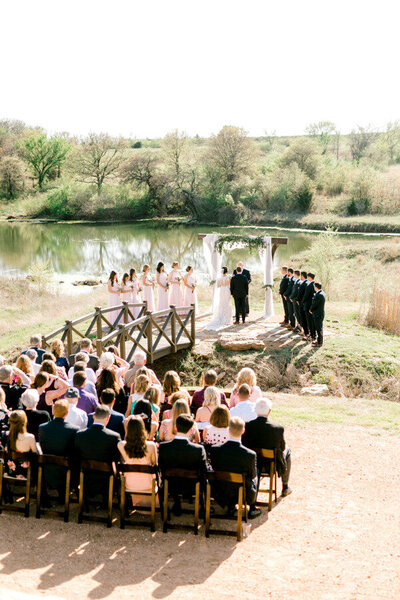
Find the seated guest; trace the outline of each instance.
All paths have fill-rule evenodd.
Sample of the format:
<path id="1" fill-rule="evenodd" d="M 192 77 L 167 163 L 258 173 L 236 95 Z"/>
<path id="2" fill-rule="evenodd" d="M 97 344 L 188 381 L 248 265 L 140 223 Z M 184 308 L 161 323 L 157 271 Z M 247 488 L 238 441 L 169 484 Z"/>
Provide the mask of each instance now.
<path id="1" fill-rule="evenodd" d="M 142 399 L 145 393 L 150 387 L 150 379 L 145 375 L 138 375 L 135 380 L 135 385 L 134 383 L 135 391 L 133 394 L 129 396 L 127 409 L 126 416 L 128 416 L 133 413 L 134 408 L 137 401 Z"/>
<path id="2" fill-rule="evenodd" d="M 69 410 L 69 401 L 66 399 L 56 400 L 53 406 L 54 420 L 39 427 L 39 441 L 43 454 L 46 454 L 72 458 L 74 453 L 74 447 L 75 437 L 79 430 L 78 427 L 65 421 Z M 46 485 L 58 491 L 60 504 L 64 502 L 65 488 L 65 468 L 57 465 L 45 465 L 43 472 Z"/>
<path id="3" fill-rule="evenodd" d="M 104 389 L 113 389 L 115 393 L 116 397 L 114 408 L 116 411 L 122 414 L 125 414 L 127 410 L 127 400 L 128 400 L 123 387 L 118 384 L 115 372 L 111 370 L 104 369 L 101 373 L 97 381 L 96 386 L 97 393 L 98 397 L 101 397 L 101 394 Z"/>
<path id="4" fill-rule="evenodd" d="M 73 386 L 78 389 L 79 395 L 79 399 L 77 405 L 77 407 L 86 412 L 87 415 L 95 411 L 98 404 L 97 398 L 92 394 L 86 391 L 85 386 L 86 388 L 87 377 L 86 373 L 82 372 L 76 372 L 73 377 Z"/>
<path id="5" fill-rule="evenodd" d="M 40 410 L 46 410 L 52 419 L 52 410 L 53 402 L 64 395 L 68 387 L 68 382 L 67 382 L 56 375 L 51 374 L 41 370 L 36 376 L 32 385 L 32 388 L 37 390 L 39 394 L 39 401 L 37 407 Z"/>
<path id="6" fill-rule="evenodd" d="M 147 432 L 142 418 L 138 415 L 130 415 L 126 421 L 126 430 L 125 441 L 118 442 L 118 448 L 124 463 L 132 465 L 142 465 L 153 466 L 157 465 L 157 448 L 155 442 L 147 440 Z M 151 506 L 151 497 L 135 494 L 135 492 L 151 492 L 152 488 L 152 481 L 156 475 L 144 473 L 125 473 L 125 480 L 126 490 L 133 493 L 131 495 L 133 506 Z"/>
<path id="7" fill-rule="evenodd" d="M 200 475 L 204 475 L 207 469 L 206 462 L 206 455 L 204 447 L 198 444 L 194 444 L 189 440 L 189 436 L 194 426 L 193 418 L 188 414 L 180 414 L 176 420 L 176 435 L 174 439 L 160 444 L 159 451 L 159 465 L 162 472 L 167 468 L 179 468 L 198 471 Z M 189 495 L 193 494 L 194 486 L 190 481 L 185 481 L 181 480 L 176 482 L 170 481 L 169 490 L 174 500 L 173 513 L 179 516 L 182 512 L 179 494 Z"/>
<path id="8" fill-rule="evenodd" d="M 238 417 L 232 417 L 229 424 L 230 439 L 222 445 L 211 446 L 211 463 L 214 471 L 221 471 L 245 474 L 246 500 L 250 507 L 248 518 L 254 518 L 260 515 L 261 511 L 255 505 L 258 487 L 258 483 L 256 465 L 256 453 L 242 445 L 241 438 L 244 431 L 245 425 L 244 421 Z M 237 500 L 237 491 L 232 485 L 227 485 L 223 482 L 216 482 L 212 487 L 214 496 L 218 503 L 223 507 L 228 507 L 228 513 L 233 514 Z"/>
<path id="9" fill-rule="evenodd" d="M 174 439 L 177 433 L 176 422 L 180 415 L 190 415 L 190 411 L 189 406 L 186 400 L 181 399 L 174 402 L 172 410 L 172 418 L 163 420 L 159 432 L 160 441 L 170 441 Z M 198 427 L 194 421 L 192 429 L 188 434 L 188 438 L 191 442 L 200 443 L 200 438 Z"/>
<path id="10" fill-rule="evenodd" d="M 92 381 L 86 380 L 85 390 L 93 395 L 98 399 L 96 386 Z M 86 375 L 86 364 L 83 362 L 76 361 L 74 364 L 74 375 L 79 372 L 81 373 L 85 373 Z M 73 387 L 73 377 L 69 382 L 71 387 Z"/>
<path id="11" fill-rule="evenodd" d="M 84 362 L 86 366 L 85 370 L 88 380 L 95 384 L 97 380 L 95 372 L 90 368 L 88 367 L 89 355 L 82 352 L 80 352 L 75 355 L 75 362 Z M 70 367 L 68 374 L 68 379 L 72 381 L 75 372 L 74 367 Z"/>
<path id="12" fill-rule="evenodd" d="M 124 419 L 125 421 L 124 415 L 114 410 L 115 398 L 115 394 L 114 390 L 110 388 L 108 390 L 107 388 L 102 391 L 100 398 L 100 404 L 109 407 L 110 411 L 110 418 L 108 423 L 107 428 L 118 433 L 123 440 L 125 436 Z M 88 415 L 88 428 L 93 424 L 94 412 Z"/>
<path id="13" fill-rule="evenodd" d="M 218 376 L 215 370 L 210 370 L 205 373 L 204 378 L 204 387 L 200 390 L 194 392 L 192 401 L 191 405 L 192 411 L 195 415 L 198 409 L 203 406 L 204 400 L 204 395 L 207 388 L 211 386 L 215 387 L 217 383 Z M 220 403 L 227 405 L 226 396 L 224 392 L 220 392 Z"/>
<path id="14" fill-rule="evenodd" d="M 125 385 L 129 391 L 134 383 L 137 370 L 146 365 L 147 357 L 144 351 L 139 350 L 134 353 L 133 358 L 134 366 L 127 371 L 125 375 Z M 154 371 L 148 368 L 149 373 L 152 384 L 162 386 Z"/>
<path id="15" fill-rule="evenodd" d="M 92 426 L 76 434 L 75 443 L 75 449 L 76 455 L 79 459 L 100 461 L 109 463 L 116 462 L 119 457 L 118 444 L 121 440 L 119 434 L 108 429 L 107 427 L 111 414 L 110 408 L 104 405 L 96 407 Z M 109 473 L 89 472 L 85 477 L 85 495 L 90 497 L 102 493 L 103 499 L 105 503 L 108 492 L 108 487 Z"/>
<path id="16" fill-rule="evenodd" d="M 80 351 L 78 354 L 83 353 L 88 356 L 87 367 L 91 369 L 95 372 L 99 369 L 99 359 L 96 354 L 93 354 L 93 349 L 91 340 L 88 338 L 83 338 L 80 343 Z M 72 367 L 77 359 L 76 358 L 77 354 L 71 354 L 69 358 L 69 362 Z"/>
<path id="17" fill-rule="evenodd" d="M 112 352 L 106 352 L 101 355 L 99 368 L 96 373 L 96 377 L 99 377 L 103 369 L 106 369 L 114 371 L 116 375 L 118 384 L 122 387 L 124 386 L 124 378 L 125 374 L 129 368 L 129 363 L 118 356 Z"/>
<path id="18" fill-rule="evenodd" d="M 37 355 L 36 362 L 37 364 L 41 364 L 42 360 L 42 355 L 43 355 L 45 351 L 42 347 L 42 337 L 40 334 L 36 334 L 31 336 L 30 341 L 30 349 L 32 349 L 36 351 Z M 23 354 L 24 354 L 28 351 L 24 351 Z"/>
<path id="19" fill-rule="evenodd" d="M 12 411 L 22 408 L 21 397 L 23 393 L 31 384 L 30 379 L 28 376 L 15 366 L 5 365 L 0 367 L 0 386 L 3 390 L 5 394 L 5 402 L 8 409 Z M 19 378 L 22 384 L 14 383 L 15 378 Z"/>
<path id="20" fill-rule="evenodd" d="M 247 447 L 253 449 L 263 448 L 266 449 L 275 449 L 277 452 L 277 468 L 278 474 L 282 479 L 282 496 L 288 496 L 292 491 L 289 487 L 289 479 L 291 467 L 291 451 L 286 445 L 284 437 L 284 429 L 281 425 L 272 423 L 268 420 L 272 407 L 272 403 L 266 398 L 261 398 L 256 402 L 255 411 L 258 417 L 247 424 L 242 440 L 242 443 Z M 258 469 L 260 473 L 262 468 L 269 472 L 269 459 L 263 459 L 263 463 L 258 462 Z"/>
<path id="21" fill-rule="evenodd" d="M 196 423 L 200 431 L 210 424 L 210 418 L 215 408 L 220 405 L 221 394 L 217 388 L 213 386 L 210 386 L 205 389 L 204 396 L 204 401 L 202 406 L 197 410 L 196 415 Z"/>
<path id="22" fill-rule="evenodd" d="M 9 431 L 2 433 L 1 444 L 6 451 L 14 451 L 24 453 L 37 453 L 37 448 L 34 435 L 27 432 L 27 420 L 26 413 L 22 410 L 14 410 L 9 417 Z M 13 461 L 9 460 L 4 462 L 4 471 L 7 476 L 17 478 L 26 477 L 29 465 L 26 461 Z"/>
<path id="23" fill-rule="evenodd" d="M 40 368 L 40 363 L 39 365 L 36 361 L 37 357 L 38 356 L 36 350 L 32 349 L 28 349 L 25 353 L 26 356 L 30 359 L 35 375 L 39 372 Z"/>
<path id="24" fill-rule="evenodd" d="M 174 405 L 177 400 L 184 400 L 189 406 L 190 404 L 190 397 L 189 393 L 185 390 L 180 390 L 178 391 L 173 393 L 169 398 L 169 403 L 171 406 L 171 408 L 164 411 L 162 415 L 162 420 L 172 419 L 172 410 Z"/>
<path id="25" fill-rule="evenodd" d="M 203 429 L 203 438 L 205 444 L 214 445 L 225 443 L 229 438 L 229 424 L 230 416 L 229 409 L 224 405 L 220 406 L 217 406 L 213 411 L 210 417 L 210 424 Z"/>
<path id="26" fill-rule="evenodd" d="M 64 344 L 61 339 L 54 339 L 50 345 L 50 352 L 54 355 L 56 364 L 59 367 L 63 367 L 67 374 L 70 367 L 68 359 L 65 356 L 65 349 Z"/>
<path id="27" fill-rule="evenodd" d="M 177 372 L 171 370 L 166 372 L 164 376 L 163 382 L 163 386 L 164 398 L 160 410 L 160 417 L 162 417 L 164 411 L 172 408 L 169 399 L 171 395 L 180 390 L 181 380 Z"/>
<path id="28" fill-rule="evenodd" d="M 231 417 L 240 417 L 246 423 L 256 418 L 255 408 L 255 404 L 250 400 L 251 394 L 251 390 L 250 386 L 246 384 L 242 384 L 238 390 L 238 399 L 239 401 L 237 405 L 230 409 L 230 413 Z"/>
<path id="29" fill-rule="evenodd" d="M 28 356 L 24 355 L 20 355 L 17 360 L 15 366 L 26 374 L 30 379 L 31 383 L 33 382 L 35 375 L 35 371 L 31 362 Z M 21 381 L 20 377 L 16 377 L 14 383 L 21 385 Z"/>
<path id="30" fill-rule="evenodd" d="M 37 406 L 39 401 L 39 395 L 37 389 L 26 389 L 21 397 L 21 402 L 24 408 L 27 418 L 27 431 L 35 436 L 35 439 L 38 440 L 38 431 L 41 424 L 49 422 L 50 418 L 49 413 L 43 410 L 37 410 Z"/>
<path id="31" fill-rule="evenodd" d="M 50 363 L 53 363 L 54 367 L 51 368 L 51 371 L 47 370 L 47 372 L 53 372 L 53 371 L 60 377 L 65 380 L 67 379 L 66 369 L 62 366 L 57 366 L 56 362 L 56 358 L 53 354 L 49 352 L 45 352 L 42 356 L 42 364 L 39 371 L 40 372 L 44 370 L 42 367 L 44 362 L 50 361 Z"/>
<path id="32" fill-rule="evenodd" d="M 142 399 L 137 402 L 135 406 L 133 414 L 141 417 L 144 423 L 145 428 L 147 433 L 147 440 L 153 440 L 156 434 L 158 427 L 158 421 L 153 418 L 153 412 L 149 401 Z"/>
<path id="33" fill-rule="evenodd" d="M 7 407 L 5 399 L 5 393 L 1 386 L 0 389 L 0 440 L 3 431 L 8 431 L 9 427 L 9 417 L 11 413 Z"/>
<path id="34" fill-rule="evenodd" d="M 230 408 L 234 407 L 239 401 L 239 389 L 242 384 L 247 384 L 250 388 L 250 394 L 249 401 L 254 402 L 263 395 L 262 394 L 261 389 L 257 385 L 257 381 L 255 373 L 253 369 L 247 367 L 242 369 L 238 374 L 237 378 L 236 383 L 232 391 L 230 399 Z"/>
<path id="35" fill-rule="evenodd" d="M 160 394 L 161 392 L 160 387 L 152 384 L 144 394 L 143 399 L 149 401 L 151 405 L 153 413 L 153 416 L 155 420 L 159 421 L 160 403 Z"/>
<path id="36" fill-rule="evenodd" d="M 83 410 L 77 407 L 78 402 L 80 397 L 78 388 L 71 387 L 66 390 L 65 397 L 67 399 L 69 404 L 69 408 L 68 413 L 65 418 L 65 422 L 76 426 L 79 430 L 83 430 L 87 427 L 88 419 L 87 413 Z"/>

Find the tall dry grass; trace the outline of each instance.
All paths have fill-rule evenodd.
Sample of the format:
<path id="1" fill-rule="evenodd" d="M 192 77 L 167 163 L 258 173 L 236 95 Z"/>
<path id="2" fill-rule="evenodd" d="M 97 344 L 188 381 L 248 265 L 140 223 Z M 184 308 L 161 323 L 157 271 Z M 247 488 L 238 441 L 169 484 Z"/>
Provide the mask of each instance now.
<path id="1" fill-rule="evenodd" d="M 374 287 L 371 295 L 369 307 L 366 317 L 366 324 L 396 335 L 400 335 L 400 289 L 398 288 L 391 292 L 388 292 L 387 290 Z"/>

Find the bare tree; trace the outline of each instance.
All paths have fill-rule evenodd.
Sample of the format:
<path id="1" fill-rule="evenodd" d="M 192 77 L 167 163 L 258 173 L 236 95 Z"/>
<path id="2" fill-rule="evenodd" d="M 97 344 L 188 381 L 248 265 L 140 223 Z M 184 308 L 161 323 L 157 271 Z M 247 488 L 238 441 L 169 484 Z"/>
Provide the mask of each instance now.
<path id="1" fill-rule="evenodd" d="M 169 190 L 169 181 L 167 176 L 161 172 L 160 165 L 160 159 L 149 151 L 148 153 L 135 156 L 121 167 L 120 174 L 124 182 L 131 183 L 139 189 L 146 189 L 147 194 L 150 201 L 156 207 L 160 214 L 164 214 L 168 202 Z"/>
<path id="2" fill-rule="evenodd" d="M 16 156 L 5 156 L 0 162 L 0 188 L 5 196 L 9 198 L 15 198 L 24 188 L 24 163 Z"/>
<path id="3" fill-rule="evenodd" d="M 114 178 L 117 174 L 125 157 L 124 154 L 125 145 L 122 139 L 112 139 L 108 134 L 102 133 L 97 134 L 91 133 L 82 142 L 75 156 L 73 163 L 76 171 L 83 182 L 96 184 L 98 194 L 100 194 L 104 182 Z"/>
<path id="4" fill-rule="evenodd" d="M 320 145 L 322 149 L 322 154 L 326 154 L 329 145 L 331 141 L 332 136 L 335 132 L 336 128 L 334 123 L 329 121 L 322 121 L 310 124 L 306 129 L 306 132 L 317 140 Z"/>
<path id="5" fill-rule="evenodd" d="M 267 130 L 264 131 L 265 137 L 265 144 L 267 152 L 271 151 L 275 143 L 276 139 L 276 131 L 274 130 L 270 132 Z"/>
<path id="6" fill-rule="evenodd" d="M 400 121 L 394 121 L 387 124 L 385 133 L 382 136 L 382 141 L 385 148 L 389 156 L 390 163 L 395 163 L 400 154 Z"/>
<path id="7" fill-rule="evenodd" d="M 254 169 L 258 153 L 254 142 L 247 137 L 247 132 L 240 128 L 229 126 L 224 126 L 218 134 L 211 137 L 210 145 L 208 155 L 208 160 L 211 166 L 215 168 L 219 173 L 224 182 L 231 182 L 237 179 L 242 175 L 250 174 Z"/>
<path id="8" fill-rule="evenodd" d="M 370 126 L 366 127 L 357 126 L 357 129 L 353 129 L 349 136 L 349 142 L 351 154 L 354 161 L 358 164 L 361 158 L 365 155 L 368 148 L 377 137 L 377 133 L 372 130 Z"/>

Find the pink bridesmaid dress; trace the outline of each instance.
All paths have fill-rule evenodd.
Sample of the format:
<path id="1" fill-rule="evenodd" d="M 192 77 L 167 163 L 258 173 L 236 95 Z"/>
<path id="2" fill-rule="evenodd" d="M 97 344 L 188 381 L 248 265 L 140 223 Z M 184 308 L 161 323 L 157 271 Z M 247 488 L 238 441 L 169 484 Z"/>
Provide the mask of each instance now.
<path id="1" fill-rule="evenodd" d="M 142 302 L 141 296 L 139 290 L 140 284 L 139 286 L 139 281 L 137 277 L 134 277 L 130 283 L 131 287 L 131 293 L 130 302 L 133 304 Z M 134 315 L 135 319 L 138 318 L 141 309 L 138 307 L 131 309 L 132 314 Z"/>
<path id="2" fill-rule="evenodd" d="M 198 306 L 197 295 L 196 286 L 194 290 L 190 289 L 185 285 L 184 290 L 184 306 L 189 306 L 194 303 L 195 305 L 196 314 L 198 311 Z M 186 281 L 187 285 L 192 286 L 196 284 L 196 280 L 193 274 L 187 276 Z"/>
<path id="3" fill-rule="evenodd" d="M 120 288 L 121 290 L 119 283 L 114 282 L 111 287 L 113 293 L 108 293 L 108 306 L 111 307 L 121 305 Z M 117 318 L 118 314 L 119 314 L 119 310 L 111 311 L 105 315 L 108 319 L 111 324 L 113 324 Z M 114 292 L 119 292 L 115 294 Z"/>
<path id="4" fill-rule="evenodd" d="M 157 310 L 159 311 L 164 310 L 169 308 L 169 290 L 160 286 L 166 286 L 167 282 L 167 275 L 165 272 L 161 272 L 159 275 L 160 284 L 158 284 L 158 295 Z"/>
<path id="5" fill-rule="evenodd" d="M 183 307 L 183 295 L 181 287 L 181 283 L 183 280 L 182 274 L 178 271 L 173 270 L 170 275 L 170 293 L 169 304 L 177 307 Z"/>
<path id="6" fill-rule="evenodd" d="M 153 283 L 153 279 L 149 273 L 143 275 L 143 300 L 147 302 L 147 310 L 153 313 L 155 309 L 154 296 L 154 290 L 153 286 L 145 285 L 145 283 Z"/>

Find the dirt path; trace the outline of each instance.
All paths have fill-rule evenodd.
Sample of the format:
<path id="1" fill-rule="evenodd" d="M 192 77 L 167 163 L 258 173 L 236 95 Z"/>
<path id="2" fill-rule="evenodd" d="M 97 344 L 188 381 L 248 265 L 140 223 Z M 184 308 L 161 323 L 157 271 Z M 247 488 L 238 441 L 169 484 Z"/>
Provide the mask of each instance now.
<path id="1" fill-rule="evenodd" d="M 65 524 L 45 517 L 39 521 L 4 512 L 0 517 L 0 600 L 54 596 L 67 599 L 140 598 L 226 599 L 231 598 L 291 600 L 369 600 L 374 599 L 397 600 L 400 596 L 400 532 L 398 495 L 400 488 L 400 475 L 397 467 L 400 450 L 400 440 L 387 434 L 376 436 L 360 428 L 326 425 L 292 429 L 286 434 L 294 457 L 292 484 L 294 493 L 276 506 L 267 520 L 266 515 L 253 523 L 253 530 L 249 538 L 238 544 L 233 538 L 213 537 L 208 540 L 201 533 L 197 538 L 191 533 L 176 532 L 151 534 L 145 529 L 109 530 L 98 524 Z M 22 594 L 12 595 L 11 590 Z"/>

